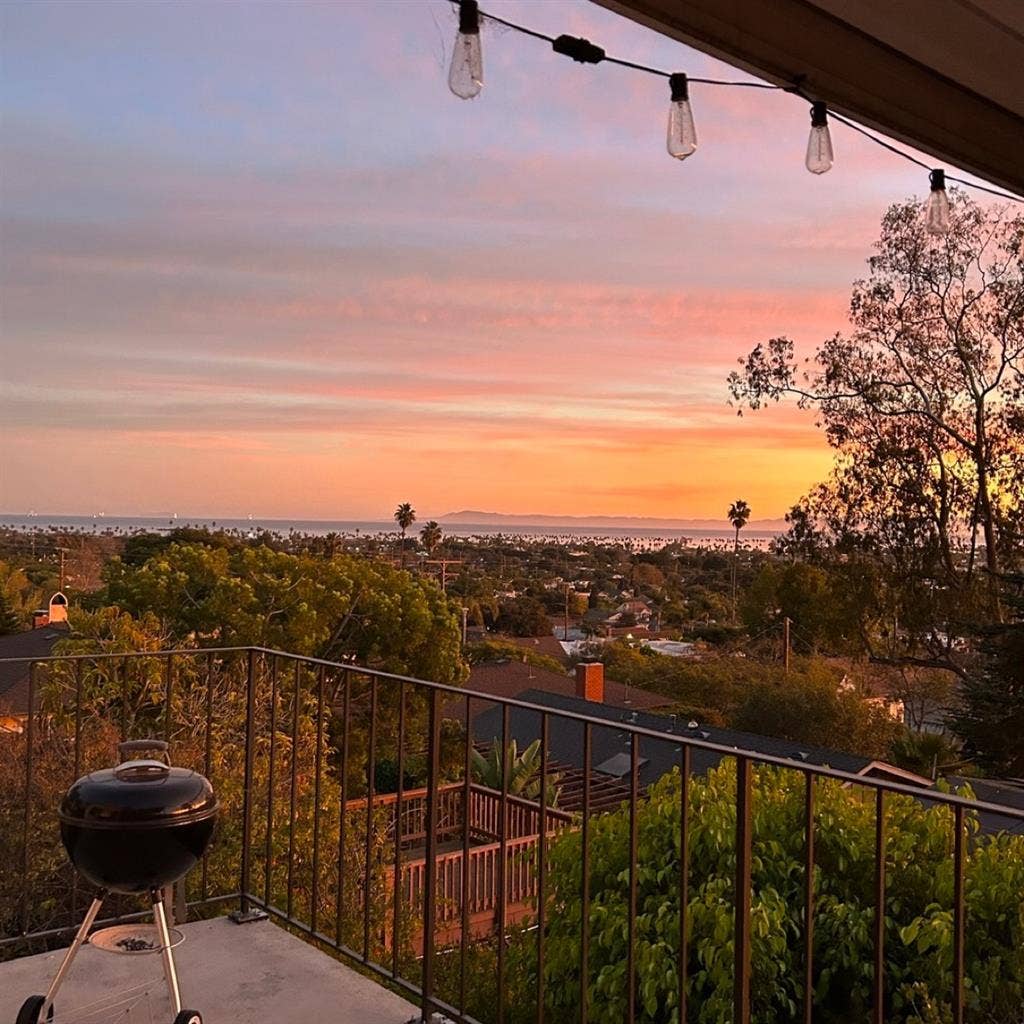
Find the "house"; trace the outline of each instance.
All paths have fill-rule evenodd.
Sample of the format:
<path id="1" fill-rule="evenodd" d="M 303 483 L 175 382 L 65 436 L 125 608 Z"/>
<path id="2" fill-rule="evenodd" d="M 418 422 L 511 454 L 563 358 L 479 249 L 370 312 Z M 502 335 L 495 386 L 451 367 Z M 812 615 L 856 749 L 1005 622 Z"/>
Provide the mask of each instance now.
<path id="1" fill-rule="evenodd" d="M 563 645 L 554 634 L 536 637 L 508 637 L 509 641 L 517 646 L 534 653 L 546 656 L 558 661 L 568 669 L 571 664 L 570 658 Z"/>
<path id="2" fill-rule="evenodd" d="M 19 733 L 23 731 L 28 711 L 30 660 L 4 660 L 7 659 L 35 659 L 51 657 L 55 643 L 68 636 L 66 621 L 59 621 L 58 625 L 46 625 L 18 633 L 0 636 L 0 732 Z"/>
<path id="3" fill-rule="evenodd" d="M 672 705 L 671 699 L 656 693 L 604 678 L 604 666 L 599 663 L 577 665 L 575 675 L 559 674 L 520 661 L 502 660 L 474 665 L 465 686 L 466 690 L 482 694 L 511 699 L 519 698 L 525 692 L 539 692 L 554 696 L 572 697 L 589 695 L 589 700 L 603 703 L 614 709 L 640 708 L 649 710 Z M 461 697 L 449 702 L 445 709 L 445 716 L 464 721 L 466 700 Z M 485 708 L 497 708 L 497 706 L 477 699 L 470 709 L 474 718 Z M 493 735 L 500 735 L 500 708 L 499 710 L 499 732 Z"/>
<path id="4" fill-rule="evenodd" d="M 946 781 L 957 789 L 969 787 L 979 801 L 1024 811 L 1024 779 L 994 779 L 957 776 L 948 776 Z M 1024 820 L 1009 815 L 1005 816 L 989 812 L 983 812 L 978 816 L 982 832 L 997 832 L 1004 831 L 1012 834 L 1024 836 Z"/>
<path id="5" fill-rule="evenodd" d="M 631 626 L 650 627 L 654 614 L 652 608 L 647 602 L 641 599 L 632 599 L 619 604 L 606 621 L 609 625 L 618 626 Z"/>
<path id="6" fill-rule="evenodd" d="M 37 629 L 50 625 L 61 626 L 68 622 L 68 602 L 67 598 L 60 590 L 50 597 L 47 608 L 36 609 L 33 613 L 32 628 Z"/>
<path id="7" fill-rule="evenodd" d="M 828 766 L 852 774 L 930 788 L 933 781 L 881 761 L 849 753 L 741 731 L 703 725 L 694 721 L 683 721 L 642 710 L 629 710 L 596 701 L 533 689 L 517 695 L 521 701 L 603 720 L 606 724 L 592 727 L 590 765 L 582 765 L 584 723 L 555 715 L 549 717 L 549 751 L 552 759 L 620 780 L 629 774 L 631 762 L 631 734 L 620 727 L 625 724 L 673 734 L 679 737 L 821 766 Z M 638 779 L 643 790 L 679 765 L 682 748 L 677 740 L 641 739 Z M 522 747 L 540 736 L 540 712 L 518 707 L 512 709 L 509 721 L 510 737 Z M 718 766 L 727 755 L 700 747 L 691 747 L 691 771 L 701 775 Z M 500 735 L 501 709 L 492 707 L 475 716 L 473 726 L 475 735 Z"/>
<path id="8" fill-rule="evenodd" d="M 586 631 L 594 635 L 610 637 L 627 635 L 634 631 L 648 633 L 657 632 L 660 627 L 658 614 L 646 600 L 634 598 L 622 602 L 609 612 L 598 609 L 591 609 L 585 614 L 582 624 Z"/>

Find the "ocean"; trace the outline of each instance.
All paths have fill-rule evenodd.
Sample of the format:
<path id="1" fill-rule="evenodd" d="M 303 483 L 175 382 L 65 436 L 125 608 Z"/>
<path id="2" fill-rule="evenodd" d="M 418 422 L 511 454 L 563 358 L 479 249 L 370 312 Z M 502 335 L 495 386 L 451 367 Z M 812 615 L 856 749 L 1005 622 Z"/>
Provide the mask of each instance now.
<path id="1" fill-rule="evenodd" d="M 92 534 L 130 534 L 138 532 L 164 532 L 183 527 L 221 529 L 246 535 L 265 530 L 285 536 L 292 533 L 322 536 L 331 532 L 350 537 L 374 537 L 398 533 L 394 521 L 307 520 L 293 519 L 170 517 L 139 517 L 104 515 L 83 516 L 31 514 L 17 515 L 0 513 L 0 528 L 28 531 L 54 529 Z M 466 538 L 511 537 L 565 544 L 575 542 L 629 542 L 654 549 L 682 539 L 696 546 L 716 547 L 733 541 L 732 530 L 633 527 L 538 524 L 447 523 L 440 521 L 445 535 Z M 740 537 L 746 546 L 764 548 L 778 535 L 779 531 L 745 529 Z M 423 524 L 418 521 L 410 533 L 414 533 Z"/>

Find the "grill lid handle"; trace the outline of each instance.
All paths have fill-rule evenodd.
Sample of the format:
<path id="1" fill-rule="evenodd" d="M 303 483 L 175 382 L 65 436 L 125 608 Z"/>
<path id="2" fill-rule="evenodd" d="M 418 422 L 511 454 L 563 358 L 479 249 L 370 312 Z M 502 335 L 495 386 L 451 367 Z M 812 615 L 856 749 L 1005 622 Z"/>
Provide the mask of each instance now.
<path id="1" fill-rule="evenodd" d="M 165 764 L 169 766 L 169 745 L 166 741 L 155 739 L 126 740 L 118 744 L 118 754 L 126 762 L 131 759 L 125 756 L 135 752 L 150 751 L 159 751 L 163 756 Z"/>
<path id="2" fill-rule="evenodd" d="M 171 770 L 169 766 L 161 761 L 146 759 L 132 759 L 114 767 L 114 774 L 120 781 L 135 782 L 161 780 L 169 776 Z"/>

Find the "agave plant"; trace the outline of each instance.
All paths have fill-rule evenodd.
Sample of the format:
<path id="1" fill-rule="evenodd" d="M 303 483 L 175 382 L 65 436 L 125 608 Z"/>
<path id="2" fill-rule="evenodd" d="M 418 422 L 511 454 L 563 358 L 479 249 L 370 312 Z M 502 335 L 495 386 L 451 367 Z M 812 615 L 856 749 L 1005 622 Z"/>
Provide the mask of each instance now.
<path id="1" fill-rule="evenodd" d="M 494 790 L 501 790 L 507 775 L 507 790 L 509 794 L 531 800 L 539 799 L 541 790 L 540 767 L 540 740 L 535 740 L 520 753 L 514 738 L 507 746 L 503 765 L 500 740 L 495 737 L 490 750 L 486 756 L 475 749 L 471 750 L 473 776 L 475 781 Z M 545 804 L 552 807 L 557 805 L 559 790 L 557 784 L 558 776 L 549 774 L 547 780 Z"/>

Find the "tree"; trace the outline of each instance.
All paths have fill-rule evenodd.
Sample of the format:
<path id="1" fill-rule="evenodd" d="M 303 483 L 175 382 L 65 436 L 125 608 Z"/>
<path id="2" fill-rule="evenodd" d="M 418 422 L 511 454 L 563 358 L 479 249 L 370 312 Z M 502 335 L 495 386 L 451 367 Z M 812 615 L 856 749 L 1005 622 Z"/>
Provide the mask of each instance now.
<path id="1" fill-rule="evenodd" d="M 503 759 L 501 741 L 495 738 L 490 751 L 486 757 L 474 748 L 470 751 L 472 760 L 471 767 L 474 780 L 484 786 L 500 791 L 507 785 L 508 794 L 531 800 L 538 800 L 541 790 L 540 770 L 541 766 L 540 739 L 535 740 L 519 754 L 515 739 L 510 740 Z M 546 781 L 546 805 L 556 807 L 558 799 L 557 776 L 549 774 Z"/>
<path id="2" fill-rule="evenodd" d="M 898 767 L 928 778 L 936 778 L 962 764 L 962 751 L 955 739 L 944 733 L 928 732 L 915 732 L 908 729 L 904 731 L 894 740 L 891 750 L 891 763 Z"/>
<path id="3" fill-rule="evenodd" d="M 0 589 L 0 635 L 4 635 L 14 633 L 20 631 L 21 625 L 20 619 L 5 592 Z"/>
<path id="4" fill-rule="evenodd" d="M 1024 574 L 1005 580 L 1006 601 L 1012 616 L 1008 623 L 991 625 L 982 640 L 980 663 L 971 670 L 960 688 L 960 710 L 952 716 L 951 724 L 965 744 L 965 753 L 988 773 L 1001 777 L 1024 777 Z"/>
<path id="5" fill-rule="evenodd" d="M 529 596 L 523 596 L 502 602 L 495 624 L 498 630 L 514 636 L 525 637 L 552 635 L 552 624 L 544 604 L 539 599 Z"/>
<path id="6" fill-rule="evenodd" d="M 401 564 L 404 568 L 405 556 L 405 544 L 406 532 L 416 520 L 416 514 L 410 502 L 405 502 L 398 505 L 394 514 L 394 518 L 401 531 Z"/>
<path id="7" fill-rule="evenodd" d="M 141 566 L 135 568 L 115 560 L 108 567 L 106 600 L 138 617 L 151 612 L 174 642 L 196 646 L 254 645 L 335 660 L 347 658 L 372 667 L 447 683 L 460 682 L 465 673 L 460 653 L 461 629 L 457 614 L 433 581 L 402 573 L 381 562 L 340 554 L 329 562 L 315 557 L 293 555 L 260 546 L 234 549 L 173 544 Z"/>
<path id="8" fill-rule="evenodd" d="M 926 233 L 917 201 L 892 205 L 884 216 L 875 255 L 868 260 L 868 276 L 852 285 L 849 333 L 839 333 L 818 347 L 810 370 L 798 374 L 792 341 L 782 336 L 756 346 L 729 381 L 733 399 L 753 410 L 789 395 L 817 413 L 837 458 L 832 477 L 807 498 L 795 523 L 806 543 L 814 533 L 837 550 L 868 552 L 886 567 L 887 585 L 919 629 L 900 628 L 906 639 L 901 651 L 887 651 L 888 660 L 953 668 L 958 663 L 950 641 L 982 617 L 999 617 L 995 581 L 1002 566 L 1021 557 L 1020 509 L 1024 503 L 1024 376 L 1024 214 L 1010 215 L 1004 206 L 984 208 L 954 190 L 951 233 L 938 243 Z M 873 657 L 883 653 L 865 636 Z"/>
<path id="9" fill-rule="evenodd" d="M 432 555 L 436 547 L 441 543 L 443 536 L 441 526 L 435 521 L 429 521 L 420 531 L 421 540 L 427 551 L 428 555 Z"/>
<path id="10" fill-rule="evenodd" d="M 40 605 L 44 598 L 43 594 L 38 585 L 31 580 L 26 572 L 14 564 L 0 560 L 0 607 L 5 602 L 16 622 L 10 631 L 17 631 L 28 618 L 31 611 Z"/>
<path id="11" fill-rule="evenodd" d="M 5 737 L 0 752 L 0 863 L 19 863 L 26 798 L 35 822 L 55 820 L 61 797 L 74 774 L 109 766 L 123 736 L 168 736 L 174 764 L 202 771 L 214 780 L 220 807 L 215 846 L 201 877 L 210 894 L 237 892 L 239 859 L 250 823 L 254 889 L 266 885 L 278 906 L 294 895 L 298 910 L 338 922 L 345 942 L 355 945 L 363 940 L 363 912 L 369 914 L 374 958 L 380 961 L 393 953 L 384 928 L 392 922 L 391 884 L 386 875 L 394 845 L 388 808 L 378 808 L 370 822 L 364 806 L 343 804 L 340 778 L 327 767 L 334 759 L 322 718 L 333 720 L 332 711 L 318 703 L 319 667 L 304 665 L 274 672 L 272 657 L 256 656 L 254 716 L 246 702 L 248 654 L 214 656 L 180 654 L 173 661 L 173 690 L 169 690 L 166 661 L 146 657 L 58 663 L 38 673 L 46 725 L 45 738 L 36 738 L 31 788 L 24 786 L 27 735 Z M 26 879 L 19 870 L 0 870 L 0 935 L 77 925 L 73 903 L 65 899 L 73 874 L 56 828 L 36 829 Z M 60 654 L 115 650 L 138 641 L 144 651 L 160 641 L 155 633 L 146 634 L 147 624 L 107 610 L 92 621 L 79 615 L 78 627 L 96 636 L 60 641 Z M 365 747 L 350 741 L 350 769 L 366 771 Z M 248 792 L 260 792 L 260 805 L 243 828 L 243 808 Z M 199 871 L 188 876 L 189 899 L 199 895 Z M 253 752 L 246 740 L 254 724 L 260 738 Z M 25 893 L 29 893 L 27 922 L 21 915 Z M 350 782 L 347 798 L 360 795 Z M 344 837 L 339 826 L 343 813 L 347 821 Z M 251 791 L 244 785 L 249 768 Z M 291 780 L 303 780 L 298 792 Z M 413 922 L 399 922 L 403 932 Z"/>
<path id="12" fill-rule="evenodd" d="M 851 584 L 848 574 L 835 573 L 821 565 L 800 561 L 785 563 L 774 561 L 763 564 L 739 599 L 740 612 L 744 624 L 751 634 L 760 634 L 778 625 L 784 617 L 793 623 L 793 648 L 804 653 L 823 651 L 833 654 L 859 653 L 859 593 Z"/>
<path id="13" fill-rule="evenodd" d="M 736 618 L 737 585 L 738 545 L 740 530 L 745 526 L 749 519 L 751 511 L 746 501 L 738 500 L 729 506 L 728 517 L 735 531 L 731 586 L 732 598 L 732 606 L 733 622 Z"/>
<path id="14" fill-rule="evenodd" d="M 589 932 L 587 1020 L 593 1024 L 619 1024 L 628 1017 L 627 947 L 632 937 L 636 975 L 634 1013 L 638 1024 L 668 1024 L 679 1019 L 680 897 L 680 778 L 677 770 L 654 785 L 636 808 L 633 833 L 630 806 L 591 820 L 588 828 L 589 918 L 583 920 L 581 833 L 568 831 L 554 842 L 549 873 L 543 968 L 547 1018 L 580 1020 L 581 934 Z M 884 945 L 885 1019 L 890 1024 L 950 1021 L 954 931 L 951 921 L 954 886 L 949 809 L 924 806 L 913 797 L 889 793 L 885 804 L 886 866 Z M 815 910 L 813 975 L 815 1019 L 830 1024 L 857 1024 L 870 1018 L 873 987 L 875 806 L 874 795 L 822 778 L 816 783 Z M 758 1024 L 789 1024 L 799 1016 L 804 997 L 804 788 L 795 772 L 765 767 L 754 769 L 751 929 L 752 1002 Z M 728 763 L 689 783 L 687 1019 L 704 1024 L 725 1024 L 733 1019 L 734 852 L 736 784 L 735 767 Z M 1024 837 L 978 834 L 975 814 L 965 814 L 972 834 L 964 858 L 969 921 L 965 955 L 969 1020 L 1007 1023 L 1018 1020 L 1024 995 Z M 509 951 L 509 1007 L 525 1009 L 511 1021 L 533 1020 L 538 984 L 537 930 L 519 933 Z M 633 867 L 630 854 L 634 834 L 638 854 Z M 630 907 L 636 910 L 630 935 Z"/>
<path id="15" fill-rule="evenodd" d="M 874 759 L 887 759 L 894 739 L 899 735 L 900 728 L 884 709 L 865 700 L 856 691 L 838 691 L 834 681 L 820 676 L 795 676 L 791 673 L 780 682 L 752 682 L 744 686 L 729 720 L 730 726 L 744 731 L 836 750 L 851 752 Z"/>
<path id="16" fill-rule="evenodd" d="M 566 674 L 565 666 L 557 659 L 549 655 L 542 654 L 525 646 L 521 646 L 511 641 L 494 638 L 489 639 L 468 645 L 465 651 L 465 658 L 471 666 L 498 662 L 519 661 L 558 675 Z"/>

